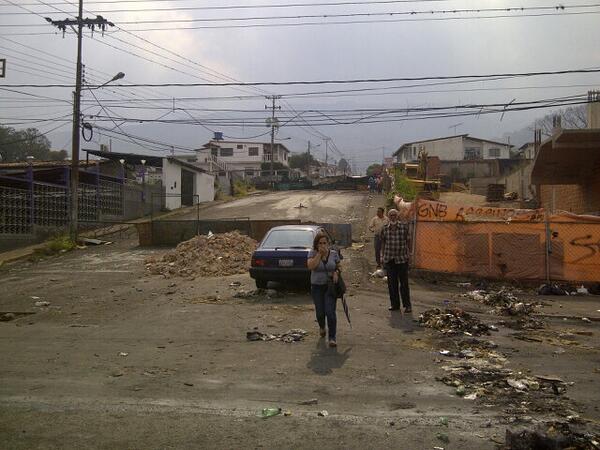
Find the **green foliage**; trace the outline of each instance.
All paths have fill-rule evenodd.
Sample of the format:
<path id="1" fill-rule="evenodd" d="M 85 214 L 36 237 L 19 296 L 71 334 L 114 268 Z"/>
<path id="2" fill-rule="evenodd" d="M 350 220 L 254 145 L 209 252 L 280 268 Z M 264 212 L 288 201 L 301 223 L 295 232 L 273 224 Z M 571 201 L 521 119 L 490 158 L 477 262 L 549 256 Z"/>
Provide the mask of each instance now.
<path id="1" fill-rule="evenodd" d="M 35 255 L 40 256 L 49 256 L 67 252 L 72 250 L 76 248 L 77 244 L 67 235 L 61 235 L 53 238 L 47 241 L 43 247 L 35 250 Z"/>
<path id="2" fill-rule="evenodd" d="M 237 180 L 235 181 L 234 182 L 233 189 L 233 193 L 234 197 L 242 197 L 248 195 L 248 193 L 253 191 L 254 190 L 254 186 L 250 183 L 244 180 Z"/>
<path id="3" fill-rule="evenodd" d="M 382 173 L 382 165 L 380 164 L 371 164 L 367 169 L 366 173 L 368 177 L 369 176 Z"/>
<path id="4" fill-rule="evenodd" d="M 291 155 L 289 159 L 289 164 L 290 168 L 295 168 L 300 169 L 306 171 L 309 160 L 311 166 L 319 166 L 319 164 L 314 158 L 312 154 L 309 155 L 306 151 L 305 153 L 295 154 Z"/>
<path id="5" fill-rule="evenodd" d="M 283 170 L 287 168 L 280 162 L 273 162 L 273 170 Z M 272 170 L 271 169 L 271 163 L 269 162 L 262 162 L 261 165 L 261 170 L 266 171 Z"/>
<path id="6" fill-rule="evenodd" d="M 412 201 L 416 198 L 417 192 L 416 188 L 409 180 L 409 179 L 398 170 L 394 175 L 394 192 L 390 193 L 392 200 L 395 193 L 400 196 L 406 201 Z"/>
<path id="7" fill-rule="evenodd" d="M 37 160 L 64 160 L 67 156 L 67 152 L 63 150 L 59 151 L 50 151 L 51 142 L 45 136 L 41 136 L 39 131 L 34 128 L 30 128 L 23 130 L 16 130 L 13 128 L 0 125 L 0 154 L 2 162 L 8 162 L 25 161 L 27 156 L 32 156 Z"/>

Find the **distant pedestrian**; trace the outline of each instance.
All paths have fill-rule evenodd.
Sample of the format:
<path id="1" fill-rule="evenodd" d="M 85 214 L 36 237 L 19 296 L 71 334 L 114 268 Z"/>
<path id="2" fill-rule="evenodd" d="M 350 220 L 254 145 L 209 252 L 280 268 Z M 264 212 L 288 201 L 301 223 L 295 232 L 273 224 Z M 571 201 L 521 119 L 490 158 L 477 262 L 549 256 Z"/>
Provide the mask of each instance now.
<path id="1" fill-rule="evenodd" d="M 400 310 L 400 295 L 406 314 L 412 311 L 410 299 L 410 294 L 408 278 L 409 253 L 410 249 L 410 236 L 408 220 L 408 211 L 404 210 L 401 218 L 397 209 L 390 209 L 388 213 L 389 222 L 383 228 L 381 232 L 382 252 L 382 257 L 385 268 L 387 272 L 388 282 L 388 287 L 391 305 L 389 311 Z"/>
<path id="2" fill-rule="evenodd" d="M 373 176 L 370 176 L 368 180 L 369 193 L 370 191 L 371 193 L 375 191 L 375 180 Z"/>
<path id="3" fill-rule="evenodd" d="M 311 292 L 315 306 L 316 317 L 320 328 L 320 336 L 325 337 L 328 331 L 329 347 L 336 347 L 336 330 L 337 326 L 336 307 L 337 300 L 335 295 L 329 287 L 331 283 L 337 283 L 340 270 L 340 257 L 337 251 L 330 248 L 330 244 L 328 236 L 323 233 L 318 233 L 313 242 L 313 249 L 310 253 L 307 262 L 307 266 L 311 271 Z"/>
<path id="4" fill-rule="evenodd" d="M 377 215 L 371 219 L 370 223 L 368 227 L 369 231 L 374 232 L 374 240 L 375 260 L 377 265 L 377 269 L 381 269 L 381 232 L 384 225 L 388 223 L 388 218 L 384 214 L 384 208 L 380 207 L 377 210 Z"/>

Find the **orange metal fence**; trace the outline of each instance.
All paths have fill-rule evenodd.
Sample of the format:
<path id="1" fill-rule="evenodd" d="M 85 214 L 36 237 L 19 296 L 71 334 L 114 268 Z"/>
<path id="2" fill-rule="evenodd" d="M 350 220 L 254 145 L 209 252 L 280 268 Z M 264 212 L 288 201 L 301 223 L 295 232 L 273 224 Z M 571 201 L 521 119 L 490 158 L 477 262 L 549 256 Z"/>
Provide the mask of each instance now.
<path id="1" fill-rule="evenodd" d="M 507 208 L 490 208 L 452 206 L 439 202 L 419 200 L 414 207 L 414 236 L 415 240 L 413 262 L 415 268 L 440 272 L 453 273 L 492 278 L 530 280 L 559 280 L 579 282 L 600 280 L 600 218 L 589 216 L 577 216 L 566 213 L 547 216 L 543 210 L 519 210 Z"/>

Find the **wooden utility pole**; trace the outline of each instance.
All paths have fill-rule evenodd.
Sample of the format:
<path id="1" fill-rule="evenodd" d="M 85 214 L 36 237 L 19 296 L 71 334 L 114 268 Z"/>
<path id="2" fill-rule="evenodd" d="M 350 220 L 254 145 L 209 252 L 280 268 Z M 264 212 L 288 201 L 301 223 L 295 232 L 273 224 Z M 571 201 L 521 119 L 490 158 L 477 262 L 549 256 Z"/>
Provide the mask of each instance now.
<path id="1" fill-rule="evenodd" d="M 73 93 L 73 114 L 72 137 L 72 148 L 70 182 L 70 235 L 73 240 L 77 239 L 79 204 L 78 200 L 79 168 L 80 126 L 81 114 L 80 110 L 82 77 L 82 32 L 84 24 L 93 31 L 97 26 L 103 33 L 107 26 L 114 26 L 114 24 L 99 16 L 94 19 L 82 19 L 83 7 L 83 0 L 79 0 L 78 11 L 78 15 L 76 19 L 68 19 L 56 21 L 46 17 L 46 20 L 63 32 L 63 37 L 67 27 L 73 28 L 76 27 L 77 39 L 77 51 L 76 74 L 75 90 Z"/>

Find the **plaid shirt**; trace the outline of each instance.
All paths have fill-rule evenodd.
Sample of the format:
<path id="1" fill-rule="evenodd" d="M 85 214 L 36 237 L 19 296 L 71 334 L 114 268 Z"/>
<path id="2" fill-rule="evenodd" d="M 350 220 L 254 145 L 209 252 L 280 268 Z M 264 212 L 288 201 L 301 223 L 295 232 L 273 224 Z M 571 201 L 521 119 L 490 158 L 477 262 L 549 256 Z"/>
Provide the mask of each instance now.
<path id="1" fill-rule="evenodd" d="M 384 245 L 382 257 L 384 264 L 394 259 L 396 263 L 406 263 L 409 261 L 410 243 L 410 237 L 409 224 L 406 222 L 398 221 L 395 226 L 392 226 L 391 222 L 384 226 L 380 234 L 383 247 Z"/>

